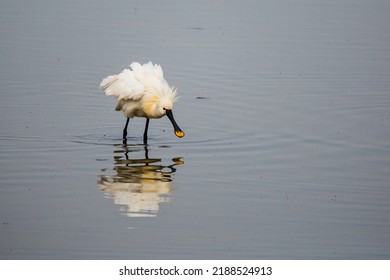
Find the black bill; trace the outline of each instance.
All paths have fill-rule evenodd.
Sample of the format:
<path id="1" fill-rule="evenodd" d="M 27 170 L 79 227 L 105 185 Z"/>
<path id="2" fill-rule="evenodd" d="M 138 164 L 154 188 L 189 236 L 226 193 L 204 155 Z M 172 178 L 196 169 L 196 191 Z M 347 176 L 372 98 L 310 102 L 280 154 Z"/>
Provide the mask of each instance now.
<path id="1" fill-rule="evenodd" d="M 166 114 L 167 116 L 170 120 L 174 128 L 174 132 L 176 136 L 180 138 L 184 137 L 185 133 L 180 129 L 175 120 L 173 116 L 172 110 L 166 110 Z"/>

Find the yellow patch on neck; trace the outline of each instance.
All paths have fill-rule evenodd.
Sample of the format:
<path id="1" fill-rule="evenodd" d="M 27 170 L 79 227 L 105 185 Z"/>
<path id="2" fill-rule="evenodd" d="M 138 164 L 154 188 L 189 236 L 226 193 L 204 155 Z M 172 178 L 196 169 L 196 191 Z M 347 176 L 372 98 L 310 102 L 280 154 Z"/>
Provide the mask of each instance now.
<path id="1" fill-rule="evenodd" d="M 155 114 L 155 110 L 157 103 L 159 100 L 159 96 L 157 95 L 153 95 L 146 99 L 145 98 L 144 104 L 145 104 L 143 109 L 147 117 L 153 117 Z"/>

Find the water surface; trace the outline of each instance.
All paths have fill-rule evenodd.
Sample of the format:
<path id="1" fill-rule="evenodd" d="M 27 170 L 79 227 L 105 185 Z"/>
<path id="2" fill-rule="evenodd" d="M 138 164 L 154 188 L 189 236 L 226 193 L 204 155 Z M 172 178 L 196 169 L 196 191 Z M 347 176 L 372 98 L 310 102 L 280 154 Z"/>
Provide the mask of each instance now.
<path id="1" fill-rule="evenodd" d="M 166 1 L 119 1 L 108 10 L 105 1 L 78 1 L 56 2 L 41 0 L 2 3 L 0 11 L 0 96 L 0 259 L 389 259 L 390 249 L 390 30 L 388 1 Z M 127 144 L 122 143 L 121 132 L 126 119 L 114 110 L 115 100 L 106 96 L 97 88 L 102 78 L 120 71 L 133 61 L 149 62 L 162 64 L 167 80 L 179 89 L 180 100 L 174 107 L 176 121 L 187 134 L 183 139 L 175 138 L 168 118 L 150 122 L 148 146 L 142 144 L 144 120 L 131 119 Z"/>

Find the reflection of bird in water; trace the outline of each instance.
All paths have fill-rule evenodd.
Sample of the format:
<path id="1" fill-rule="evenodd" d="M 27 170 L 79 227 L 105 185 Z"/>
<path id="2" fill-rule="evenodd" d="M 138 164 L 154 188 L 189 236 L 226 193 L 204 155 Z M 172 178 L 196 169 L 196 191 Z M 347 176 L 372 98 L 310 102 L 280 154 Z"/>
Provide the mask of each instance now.
<path id="1" fill-rule="evenodd" d="M 161 165 L 161 159 L 148 157 L 147 145 L 144 146 L 145 152 L 144 158 L 138 159 L 129 159 L 129 153 L 139 152 L 139 149 L 128 150 L 130 147 L 126 145 L 121 145 L 124 149 L 113 151 L 117 154 L 119 153 L 123 154 L 114 156 L 115 165 L 113 170 L 117 173 L 114 175 L 100 175 L 100 179 L 98 182 L 101 191 L 105 192 L 108 196 L 114 199 L 114 203 L 125 207 L 127 216 L 134 217 L 141 217 L 156 216 L 159 210 L 159 204 L 165 202 L 170 202 L 169 196 L 173 189 L 172 176 L 170 175 L 177 170 L 173 167 L 184 163 L 178 158 L 172 158 L 173 164 L 167 166 Z M 140 146 L 133 146 L 134 149 Z"/>
<path id="2" fill-rule="evenodd" d="M 130 64 L 131 69 L 125 69 L 119 74 L 106 77 L 100 84 L 100 88 L 104 90 L 106 95 L 116 97 L 118 100 L 115 110 L 122 111 L 127 119 L 123 132 L 123 139 L 126 139 L 129 119 L 135 117 L 146 117 L 146 123 L 144 133 L 144 143 L 147 144 L 147 134 L 150 118 L 157 119 L 167 115 L 171 122 L 174 128 L 175 135 L 180 138 L 184 136 L 184 132 L 179 127 L 175 121 L 172 111 L 173 103 L 177 101 L 177 90 L 169 86 L 167 82 L 164 78 L 161 66 L 150 62 L 142 65 L 137 62 Z"/>

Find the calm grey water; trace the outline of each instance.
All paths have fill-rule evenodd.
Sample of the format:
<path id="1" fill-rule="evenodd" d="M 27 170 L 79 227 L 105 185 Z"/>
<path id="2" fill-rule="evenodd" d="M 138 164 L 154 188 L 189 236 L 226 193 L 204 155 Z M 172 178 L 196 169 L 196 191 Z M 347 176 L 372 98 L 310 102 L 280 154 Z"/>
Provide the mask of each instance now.
<path id="1" fill-rule="evenodd" d="M 0 259 L 390 259 L 390 1 L 343 1 L 115 1 L 1 1 L 0 20 Z M 174 107 L 176 120 L 187 135 L 182 139 L 175 138 L 168 118 L 150 122 L 149 146 L 141 145 L 144 120 L 135 119 L 130 122 L 128 144 L 123 146 L 120 137 L 126 119 L 114 110 L 115 100 L 102 94 L 98 86 L 102 78 L 120 71 L 133 61 L 146 62 L 150 60 L 162 65 L 169 83 L 179 88 L 180 100 Z"/>

